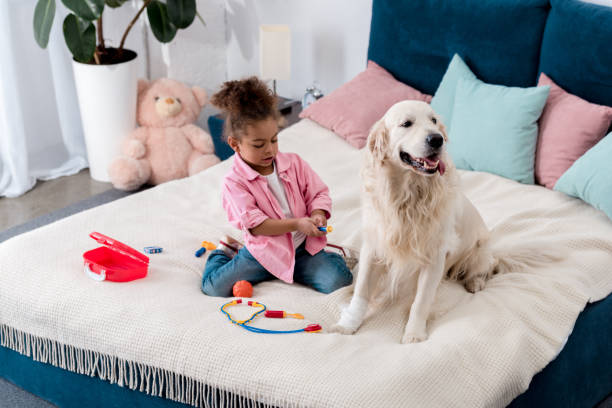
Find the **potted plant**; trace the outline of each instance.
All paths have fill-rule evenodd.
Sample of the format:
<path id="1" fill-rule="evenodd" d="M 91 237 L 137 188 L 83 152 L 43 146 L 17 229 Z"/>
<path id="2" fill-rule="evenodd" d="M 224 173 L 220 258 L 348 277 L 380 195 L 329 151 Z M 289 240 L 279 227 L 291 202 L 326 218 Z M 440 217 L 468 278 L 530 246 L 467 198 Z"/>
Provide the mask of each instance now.
<path id="1" fill-rule="evenodd" d="M 118 155 L 121 140 L 136 127 L 137 74 L 136 53 L 123 47 L 129 32 L 145 10 L 151 28 L 156 38 L 163 43 L 171 42 L 179 29 L 185 29 L 191 25 L 196 16 L 201 19 L 196 9 L 196 0 L 145 0 L 126 28 L 117 48 L 106 46 L 103 29 L 103 14 L 105 7 L 117 8 L 122 6 L 129 0 L 61 0 L 70 12 L 63 21 L 63 33 L 66 44 L 73 57 L 73 67 L 90 169 L 91 178 L 101 181 L 109 181 L 107 169 L 111 161 Z M 33 25 L 35 38 L 40 47 L 46 48 L 55 15 L 56 4 L 55 0 L 38 0 L 35 8 Z"/>

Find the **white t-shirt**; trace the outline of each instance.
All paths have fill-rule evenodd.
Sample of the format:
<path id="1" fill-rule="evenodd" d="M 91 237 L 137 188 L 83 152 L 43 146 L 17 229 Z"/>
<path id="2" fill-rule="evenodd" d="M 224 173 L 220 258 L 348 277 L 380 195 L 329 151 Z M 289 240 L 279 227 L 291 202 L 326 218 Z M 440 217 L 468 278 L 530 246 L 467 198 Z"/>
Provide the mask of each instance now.
<path id="1" fill-rule="evenodd" d="M 289 207 L 285 191 L 282 183 L 279 178 L 276 169 L 275 164 L 273 171 L 270 175 L 263 176 L 267 178 L 268 185 L 281 207 L 282 210 L 286 218 L 292 218 L 294 217 Z M 292 236 L 295 249 L 304 242 L 307 236 L 303 233 L 299 231 L 293 231 Z"/>

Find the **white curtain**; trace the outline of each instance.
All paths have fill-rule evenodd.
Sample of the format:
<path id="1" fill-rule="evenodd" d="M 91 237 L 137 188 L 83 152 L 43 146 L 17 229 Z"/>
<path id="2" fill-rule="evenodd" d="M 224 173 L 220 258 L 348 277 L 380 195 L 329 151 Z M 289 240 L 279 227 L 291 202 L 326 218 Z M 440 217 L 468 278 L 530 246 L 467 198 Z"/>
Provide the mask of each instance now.
<path id="1" fill-rule="evenodd" d="M 84 140 L 71 64 L 71 56 L 64 42 L 62 31 L 62 23 L 66 12 L 59 1 L 48 47 L 44 50 L 40 49 L 34 39 L 32 24 L 36 0 L 0 0 L 0 196 L 12 197 L 19 196 L 33 187 L 37 180 L 46 180 L 73 174 L 88 166 Z"/>

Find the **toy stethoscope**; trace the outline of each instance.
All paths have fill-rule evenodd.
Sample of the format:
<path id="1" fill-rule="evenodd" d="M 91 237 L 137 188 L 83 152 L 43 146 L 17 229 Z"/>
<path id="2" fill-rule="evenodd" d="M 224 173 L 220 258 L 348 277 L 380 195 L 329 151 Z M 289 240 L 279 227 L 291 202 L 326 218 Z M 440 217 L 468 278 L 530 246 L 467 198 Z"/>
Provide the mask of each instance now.
<path id="1" fill-rule="evenodd" d="M 249 331 L 257 333 L 282 334 L 305 332 L 313 333 L 323 330 L 319 324 L 311 324 L 304 328 L 295 330 L 280 331 L 278 330 L 271 330 L 250 326 L 249 323 L 257 316 L 264 312 L 265 317 L 273 318 L 294 317 L 294 318 L 303 319 L 302 315 L 297 313 L 293 314 L 280 311 L 267 310 L 267 306 L 255 301 L 248 301 L 247 304 L 254 307 L 259 307 L 260 309 L 251 315 L 248 319 L 242 320 L 235 320 L 225 309 L 228 307 L 243 303 L 241 299 L 235 299 L 222 305 L 220 309 L 227 317 L 231 322 Z"/>

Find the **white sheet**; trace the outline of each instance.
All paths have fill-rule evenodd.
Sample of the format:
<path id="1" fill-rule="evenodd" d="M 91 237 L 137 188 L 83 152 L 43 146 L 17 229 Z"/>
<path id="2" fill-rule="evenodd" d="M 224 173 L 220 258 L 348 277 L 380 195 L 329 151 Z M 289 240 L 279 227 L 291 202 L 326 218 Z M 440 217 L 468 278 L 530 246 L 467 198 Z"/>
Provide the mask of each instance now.
<path id="1" fill-rule="evenodd" d="M 204 259 L 193 256 L 202 240 L 216 241 L 223 233 L 238 233 L 228 225 L 220 200 L 220 182 L 231 163 L 231 159 L 196 176 L 172 182 L 78 214 L 0 244 L 0 321 L 2 345 L 50 363 L 157 395 L 163 390 L 173 399 L 201 406 L 208 405 L 206 384 L 220 388 L 224 406 L 241 406 L 240 399 L 230 399 L 230 393 L 281 406 L 352 407 L 441 407 L 503 407 L 527 388 L 531 378 L 557 355 L 586 302 L 601 299 L 612 291 L 612 275 L 609 271 L 612 249 L 612 224 L 602 213 L 576 199 L 536 186 L 528 186 L 484 173 L 462 173 L 463 186 L 489 226 L 504 228 L 509 240 L 550 240 L 568 257 L 562 263 L 543 268 L 493 277 L 482 292 L 472 295 L 455 283 L 444 282 L 438 293 L 427 341 L 406 346 L 399 343 L 408 313 L 399 305 L 368 317 L 357 335 L 345 336 L 324 332 L 339 317 L 341 304 L 350 301 L 351 287 L 326 296 L 304 287 L 271 281 L 255 286 L 254 298 L 271 308 L 303 313 L 308 322 L 320 323 L 325 330 L 317 334 L 268 335 L 251 333 L 229 323 L 219 309 L 226 299 L 205 296 L 199 291 Z M 355 249 L 360 245 L 359 174 L 361 153 L 330 132 L 305 119 L 280 135 L 280 149 L 299 152 L 330 186 L 333 203 L 331 242 Z M 83 274 L 82 253 L 97 246 L 87 235 L 96 230 L 139 249 L 152 244 L 164 247 L 164 253 L 151 255 L 150 273 L 146 278 L 128 283 L 94 282 Z M 304 321 L 258 318 L 254 323 L 260 327 L 283 329 L 304 327 Z M 248 309 L 236 308 L 238 318 Z"/>

